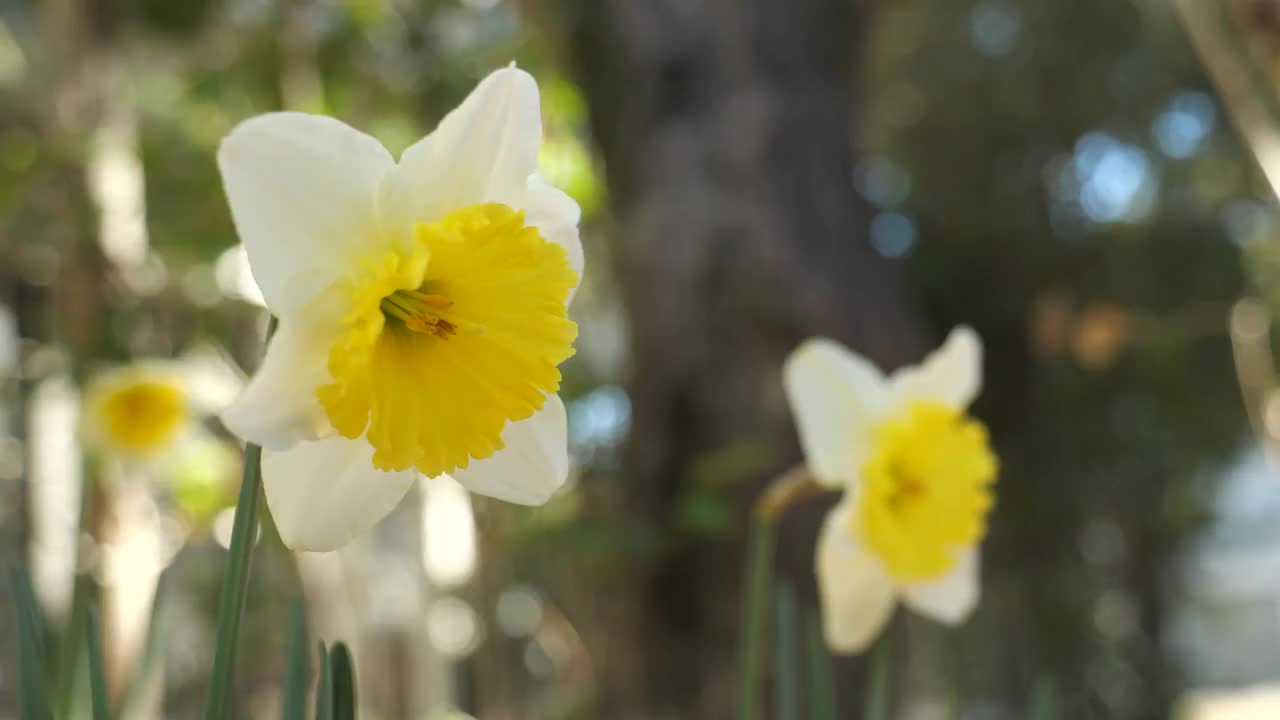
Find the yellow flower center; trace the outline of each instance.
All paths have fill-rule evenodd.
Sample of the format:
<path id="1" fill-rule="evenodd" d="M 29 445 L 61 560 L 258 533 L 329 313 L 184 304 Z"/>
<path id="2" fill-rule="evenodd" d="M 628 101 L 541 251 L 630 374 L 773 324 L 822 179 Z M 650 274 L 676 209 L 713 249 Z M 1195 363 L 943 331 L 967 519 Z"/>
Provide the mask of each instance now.
<path id="1" fill-rule="evenodd" d="M 454 211 L 438 222 L 415 225 L 411 242 L 365 264 L 357 280 L 344 287 L 351 309 L 343 320 L 343 336 L 330 352 L 327 366 L 334 381 L 316 390 L 332 425 L 346 438 L 365 436 L 374 448 L 373 464 L 382 471 L 416 468 L 428 477 L 450 472 L 504 447 L 500 436 L 507 422 L 525 419 L 542 407 L 547 394 L 557 392 L 561 376 L 556 366 L 572 355 L 577 326 L 567 318 L 567 300 L 578 278 L 563 247 L 545 240 L 535 228 L 525 224 L 523 214 L 501 204 L 480 204 Z"/>
<path id="2" fill-rule="evenodd" d="M 144 382 L 126 386 L 108 394 L 103 401 L 102 407 L 108 442 L 120 450 L 132 453 L 143 454 L 161 449 L 173 440 L 187 421 L 189 414 L 185 393 L 174 385 Z"/>
<path id="3" fill-rule="evenodd" d="M 890 575 L 901 582 L 915 582 L 939 578 L 953 566 L 959 550 L 980 540 L 985 535 L 987 514 L 993 502 L 992 486 L 999 466 L 989 444 L 986 429 L 979 421 L 940 403 L 921 401 L 911 404 L 902 415 L 889 419 L 877 429 L 874 450 L 863 466 L 859 500 L 851 522 L 864 543 L 880 558 Z"/>

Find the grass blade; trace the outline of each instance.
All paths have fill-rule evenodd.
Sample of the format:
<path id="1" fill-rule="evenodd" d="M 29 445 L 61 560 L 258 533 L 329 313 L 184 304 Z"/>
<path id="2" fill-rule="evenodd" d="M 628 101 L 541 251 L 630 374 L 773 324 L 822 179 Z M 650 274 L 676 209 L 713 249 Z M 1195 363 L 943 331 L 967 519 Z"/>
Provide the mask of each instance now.
<path id="1" fill-rule="evenodd" d="M 776 584 L 775 597 L 775 645 L 773 654 L 775 674 L 774 717 L 778 720 L 797 720 L 800 713 L 800 681 L 799 674 L 800 660 L 797 603 L 794 590 L 790 583 L 781 580 Z"/>
<path id="2" fill-rule="evenodd" d="M 51 720 L 52 714 L 49 702 L 48 666 L 45 646 L 46 636 L 46 626 L 35 597 L 30 578 L 25 568 L 16 567 L 10 572 L 19 632 L 18 638 L 20 666 L 20 699 L 21 717 L 27 720 Z"/>
<path id="3" fill-rule="evenodd" d="M 281 720 L 304 720 L 308 685 L 307 630 L 303 601 L 299 598 L 294 601 L 291 608 L 282 701 Z"/>
<path id="4" fill-rule="evenodd" d="M 333 699 L 333 720 L 355 720 L 357 709 L 356 687 L 353 662 L 346 644 L 338 641 L 330 652 L 330 666 L 332 675 Z"/>
<path id="5" fill-rule="evenodd" d="M 100 620 L 97 606 L 92 603 L 88 609 L 85 625 L 92 709 L 92 720 L 110 720 L 111 714 L 103 663 L 100 635 Z"/>

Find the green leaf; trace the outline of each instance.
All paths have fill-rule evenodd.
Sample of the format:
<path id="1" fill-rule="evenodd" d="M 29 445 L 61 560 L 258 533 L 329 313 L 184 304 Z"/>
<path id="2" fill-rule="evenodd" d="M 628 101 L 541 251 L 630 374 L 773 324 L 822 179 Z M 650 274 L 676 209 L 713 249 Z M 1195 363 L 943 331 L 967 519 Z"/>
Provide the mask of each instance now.
<path id="1" fill-rule="evenodd" d="M 888 720 L 890 716 L 890 687 L 891 641 L 887 634 L 883 634 L 876 643 L 872 652 L 871 664 L 866 695 L 866 703 L 863 717 L 867 720 Z"/>
<path id="2" fill-rule="evenodd" d="M 769 609 L 775 534 L 774 524 L 768 518 L 756 517 L 753 522 L 745 574 L 748 589 L 743 598 L 737 680 L 737 696 L 735 717 L 739 720 L 754 720 L 759 717 L 759 678 L 764 648 L 767 643 Z"/>
<path id="3" fill-rule="evenodd" d="M 46 626 L 35 598 L 30 579 L 25 568 L 15 567 L 10 571 L 17 617 L 19 636 L 18 640 L 20 667 L 20 716 L 26 720 L 51 720 L 52 716 L 49 699 L 47 654 L 45 648 Z"/>
<path id="4" fill-rule="evenodd" d="M 104 671 L 99 626 L 99 614 L 96 604 L 91 604 L 87 612 L 86 636 L 93 720 L 110 720 L 111 714 L 107 688 Z"/>
<path id="5" fill-rule="evenodd" d="M 776 685 L 774 695 L 774 717 L 778 720 L 796 720 L 800 713 L 800 680 L 798 674 L 800 663 L 800 652 L 798 640 L 798 613 L 795 592 L 791 584 L 783 580 L 778 580 L 775 591 L 775 629 L 774 666 Z"/>
<path id="6" fill-rule="evenodd" d="M 333 673 L 329 655 L 323 642 L 319 643 L 321 662 L 320 675 L 317 688 L 315 720 L 334 720 L 333 701 Z"/>
<path id="7" fill-rule="evenodd" d="M 342 642 L 337 642 L 330 652 L 330 665 L 332 673 L 333 689 L 333 720 L 355 720 L 357 709 L 356 685 L 354 671 L 354 664 L 347 646 Z"/>
<path id="8" fill-rule="evenodd" d="M 281 720 L 304 720 L 308 684 L 307 629 L 303 602 L 300 597 L 294 601 L 291 607 L 282 699 Z"/>
<path id="9" fill-rule="evenodd" d="M 1040 675 L 1034 684 L 1027 717 L 1033 720 L 1055 720 L 1057 716 L 1057 691 L 1056 684 L 1052 676 L 1046 675 Z"/>
<path id="10" fill-rule="evenodd" d="M 815 608 L 810 608 L 806 614 L 806 666 L 809 694 L 810 716 L 815 720 L 834 720 L 835 716 L 829 655 L 822 632 L 820 615 Z"/>

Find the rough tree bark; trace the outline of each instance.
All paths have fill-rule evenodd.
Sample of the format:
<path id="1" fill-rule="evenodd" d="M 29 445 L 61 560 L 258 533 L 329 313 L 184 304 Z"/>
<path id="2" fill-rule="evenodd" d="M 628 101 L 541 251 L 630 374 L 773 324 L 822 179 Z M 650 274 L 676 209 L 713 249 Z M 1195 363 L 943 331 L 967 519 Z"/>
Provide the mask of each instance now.
<path id="1" fill-rule="evenodd" d="M 849 0 L 724 0 L 696 4 L 677 0 L 562 0 L 554 24 L 572 29 L 562 42 L 589 104 L 592 126 L 604 159 L 617 229 L 612 259 L 630 318 L 633 418 L 621 495 L 594 502 L 605 517 L 644 518 L 664 541 L 660 553 L 593 587 L 594 602 L 607 609 L 608 626 L 588 640 L 600 674 L 600 718 L 728 717 L 746 512 L 736 512 L 737 531 L 731 542 L 681 534 L 675 515 L 680 496 L 707 479 L 707 466 L 733 467 L 734 493 L 740 511 L 769 478 L 800 458 L 781 388 L 780 367 L 785 354 L 806 336 L 824 334 L 855 345 L 888 368 L 917 359 L 923 348 L 919 321 L 907 302 L 897 273 L 867 242 L 868 209 L 853 187 L 854 86 L 861 15 Z M 790 563 L 805 583 L 811 583 L 812 545 L 799 540 Z M 811 539 L 817 514 L 809 511 L 800 521 Z"/>

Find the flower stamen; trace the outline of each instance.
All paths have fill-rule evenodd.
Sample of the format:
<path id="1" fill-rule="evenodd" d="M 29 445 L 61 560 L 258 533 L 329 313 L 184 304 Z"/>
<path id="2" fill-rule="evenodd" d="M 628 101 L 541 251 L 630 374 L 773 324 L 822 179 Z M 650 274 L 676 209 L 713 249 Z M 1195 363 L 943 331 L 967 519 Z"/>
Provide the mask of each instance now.
<path id="1" fill-rule="evenodd" d="M 456 333 L 458 325 L 440 316 L 440 311 L 446 310 L 453 305 L 452 301 L 440 294 L 430 294 L 414 290 L 398 290 L 381 299 L 380 308 L 384 314 L 401 321 L 406 328 L 414 332 L 446 338 Z"/>

